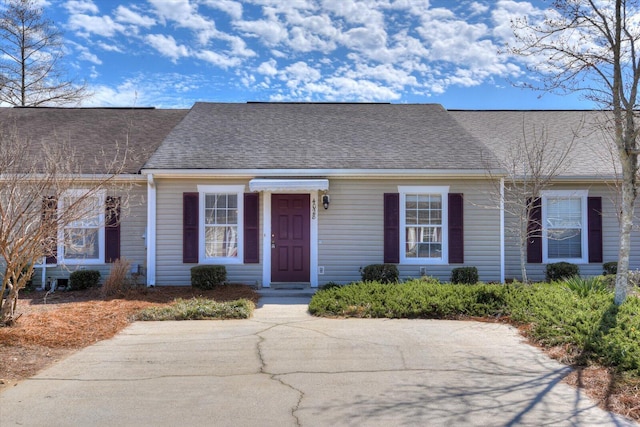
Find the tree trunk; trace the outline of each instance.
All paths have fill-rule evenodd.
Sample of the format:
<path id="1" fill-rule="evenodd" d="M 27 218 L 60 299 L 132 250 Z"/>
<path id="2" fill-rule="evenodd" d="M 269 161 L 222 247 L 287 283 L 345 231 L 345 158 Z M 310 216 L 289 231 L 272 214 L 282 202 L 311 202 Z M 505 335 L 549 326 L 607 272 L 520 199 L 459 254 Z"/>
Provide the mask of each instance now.
<path id="1" fill-rule="evenodd" d="M 636 160 L 636 155 L 625 155 L 622 161 L 622 172 L 623 174 L 621 188 L 622 195 L 621 208 L 620 233 L 620 240 L 614 303 L 618 305 L 622 304 L 626 298 L 627 294 L 628 281 L 629 261 L 631 246 L 631 233 L 633 224 L 634 208 L 634 203 L 636 198 L 635 177 L 635 170 L 634 163 Z"/>
<path id="2" fill-rule="evenodd" d="M 6 290 L 6 297 L 2 294 L 0 309 L 0 326 L 13 326 L 15 323 L 15 307 L 17 306 L 18 292 L 17 288 L 13 285 L 9 285 Z"/>

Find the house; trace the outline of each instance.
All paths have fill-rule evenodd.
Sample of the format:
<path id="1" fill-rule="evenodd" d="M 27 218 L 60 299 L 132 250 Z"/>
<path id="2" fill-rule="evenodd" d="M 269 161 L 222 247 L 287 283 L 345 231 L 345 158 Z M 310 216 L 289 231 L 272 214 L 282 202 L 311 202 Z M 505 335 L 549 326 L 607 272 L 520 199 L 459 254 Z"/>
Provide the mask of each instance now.
<path id="1" fill-rule="evenodd" d="M 86 245 L 71 248 L 59 239 L 52 255 L 37 267 L 34 282 L 38 287 L 49 278 L 68 278 L 71 271 L 82 268 L 99 270 L 103 278 L 109 274 L 112 260 L 125 256 L 134 266 L 142 271 L 146 262 L 146 192 L 146 177 L 140 174 L 141 167 L 170 131 L 186 114 L 188 110 L 163 110 L 144 108 L 0 108 L 0 138 L 15 138 L 24 142 L 25 149 L 34 161 L 43 158 L 43 147 L 63 147 L 75 163 L 74 170 L 87 180 L 112 173 L 111 166 L 117 163 L 118 169 L 117 184 L 107 192 L 95 195 L 101 199 L 94 217 L 103 219 L 95 223 L 82 225 L 84 234 L 94 236 Z M 105 227 L 104 219 L 109 206 L 120 211 L 122 222 Z M 64 198 L 60 198 L 57 207 L 61 211 Z M 81 191 L 85 188 L 79 180 L 77 191 Z"/>
<path id="2" fill-rule="evenodd" d="M 534 214 L 538 222 L 549 228 L 536 237 L 529 239 L 527 247 L 527 270 L 531 279 L 543 280 L 546 263 L 565 261 L 579 265 L 581 275 L 598 275 L 603 273 L 602 263 L 617 260 L 619 239 L 618 213 L 620 209 L 619 198 L 616 187 L 621 173 L 616 168 L 617 153 L 614 144 L 610 116 L 601 111 L 450 111 L 451 115 L 466 129 L 482 141 L 485 146 L 500 159 L 502 166 L 510 162 L 509 148 L 517 141 L 527 140 L 531 143 L 542 140 L 548 142 L 544 149 L 557 152 L 551 153 L 550 158 L 562 151 L 567 144 L 573 144 L 566 160 L 558 171 L 551 186 L 544 190 L 540 199 L 540 207 Z M 503 239 L 505 278 L 517 278 L 521 277 L 518 242 L 509 230 L 514 228 L 517 219 L 505 211 Z M 640 235 L 633 231 L 630 265 L 633 269 L 640 268 Z M 550 238 L 551 233 L 561 237 Z"/>
<path id="3" fill-rule="evenodd" d="M 397 264 L 402 278 L 430 275 L 447 281 L 456 266 L 477 266 L 481 280 L 499 282 L 520 276 L 517 244 L 508 231 L 517 219 L 503 209 L 498 196 L 505 177 L 506 146 L 539 131 L 558 141 L 576 141 L 575 154 L 541 198 L 538 220 L 555 227 L 529 242 L 528 267 L 532 279 L 543 278 L 545 263 L 567 260 L 580 264 L 582 274 L 600 274 L 603 262 L 615 260 L 618 237 L 614 184 L 616 175 L 602 128 L 592 126 L 604 117 L 600 112 L 550 111 L 449 111 L 437 104 L 263 103 L 197 103 L 189 110 L 123 109 L 12 109 L 0 112 L 0 120 L 18 120 L 18 129 L 29 129 L 33 138 L 49 138 L 63 130 L 89 157 L 99 149 L 108 151 L 124 138 L 138 150 L 121 178 L 135 182 L 132 201 L 121 215 L 117 240 L 113 227 L 101 227 L 97 234 L 105 236 L 95 260 L 61 258 L 64 248 L 61 241 L 56 264 L 42 266 L 47 275 L 63 275 L 71 268 L 97 268 L 106 276 L 111 259 L 126 257 L 144 273 L 148 285 L 190 285 L 190 270 L 194 265 L 225 264 L 230 281 L 266 287 L 294 283 L 315 287 L 329 282 L 346 283 L 360 279 L 360 267 L 384 262 Z M 119 240 L 118 253 L 106 241 Z M 640 267 L 640 259 L 634 254 L 631 265 Z M 552 238 L 569 230 L 568 238 Z"/>

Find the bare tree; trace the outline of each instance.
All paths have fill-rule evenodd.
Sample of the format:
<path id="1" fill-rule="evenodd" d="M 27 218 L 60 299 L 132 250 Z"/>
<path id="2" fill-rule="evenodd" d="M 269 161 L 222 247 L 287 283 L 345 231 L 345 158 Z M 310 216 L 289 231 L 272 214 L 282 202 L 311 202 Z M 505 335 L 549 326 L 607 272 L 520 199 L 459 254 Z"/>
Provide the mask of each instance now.
<path id="1" fill-rule="evenodd" d="M 3 0 L 3 8 L 0 13 L 0 101 L 16 106 L 28 106 L 76 104 L 88 95 L 86 87 L 67 78 L 62 65 L 63 49 L 62 36 L 52 21 L 46 18 L 43 11 L 35 0 Z"/>
<path id="2" fill-rule="evenodd" d="M 543 191 L 553 186 L 554 181 L 564 168 L 568 167 L 571 161 L 571 154 L 575 147 L 578 128 L 572 131 L 572 138 L 567 141 L 559 141 L 551 137 L 545 127 L 536 128 L 535 124 L 528 124 L 523 115 L 522 130 L 522 137 L 506 147 L 497 155 L 505 176 L 492 176 L 492 182 L 496 183 L 503 182 L 502 188 L 496 188 L 495 192 L 506 214 L 512 216 L 516 221 L 505 224 L 505 233 L 517 241 L 519 249 L 521 276 L 524 283 L 528 283 L 527 264 L 527 250 L 528 242 L 532 239 L 542 237 L 543 224 L 533 215 L 534 211 L 541 208 L 540 199 Z"/>
<path id="3" fill-rule="evenodd" d="M 510 53 L 531 59 L 530 69 L 543 78 L 542 85 L 536 88 L 549 91 L 580 92 L 612 113 L 612 126 L 622 176 L 621 185 L 621 201 L 620 241 L 618 257 L 618 270 L 615 289 L 615 303 L 619 305 L 625 300 L 627 292 L 631 233 L 633 224 L 634 204 L 637 196 L 638 148 L 638 129 L 635 112 L 638 101 L 638 84 L 640 80 L 640 60 L 638 53 L 640 38 L 640 27 L 637 23 L 640 16 L 640 3 L 636 0 L 599 1 L 595 0 L 554 0 L 552 8 L 540 24 L 533 24 L 525 19 L 513 21 L 516 43 L 508 49 Z"/>
<path id="4" fill-rule="evenodd" d="M 105 202 L 108 192 L 118 191 L 119 195 L 127 189 L 121 188 L 129 184 L 119 182 L 118 176 L 126 158 L 125 149 L 110 157 L 95 158 L 97 162 L 101 162 L 100 169 L 108 172 L 89 176 L 83 173 L 80 162 L 74 154 L 72 145 L 63 140 L 45 145 L 20 137 L 17 128 L 10 126 L 0 128 L 0 264 L 1 269 L 0 302 L 0 327 L 14 324 L 17 319 L 16 306 L 20 290 L 24 288 L 32 276 L 36 265 L 48 257 L 54 256 L 58 247 L 63 247 L 65 251 L 74 249 L 73 245 L 97 245 L 93 230 L 111 220 L 106 213 Z"/>

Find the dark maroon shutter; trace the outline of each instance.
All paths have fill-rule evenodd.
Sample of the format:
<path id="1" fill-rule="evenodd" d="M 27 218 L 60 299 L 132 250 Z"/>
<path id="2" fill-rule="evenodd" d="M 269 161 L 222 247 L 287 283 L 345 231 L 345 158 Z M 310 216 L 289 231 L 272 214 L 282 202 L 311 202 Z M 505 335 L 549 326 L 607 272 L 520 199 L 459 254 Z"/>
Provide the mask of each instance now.
<path id="1" fill-rule="evenodd" d="M 120 197 L 107 197 L 106 202 L 105 231 L 105 261 L 110 264 L 120 258 L 120 211 Z"/>
<path id="2" fill-rule="evenodd" d="M 449 263 L 464 263 L 464 244 L 463 221 L 464 217 L 463 212 L 463 195 L 459 193 L 450 193 L 448 196 L 448 239 Z"/>
<path id="3" fill-rule="evenodd" d="M 384 263 L 399 263 L 400 259 L 400 198 L 398 193 L 384 193 Z"/>
<path id="4" fill-rule="evenodd" d="M 259 193 L 244 193 L 244 263 L 259 263 L 259 258 L 259 197 Z"/>
<path id="5" fill-rule="evenodd" d="M 599 263 L 603 261 L 602 213 L 602 201 L 601 197 L 588 197 L 587 201 L 588 217 L 588 254 L 590 263 Z"/>
<path id="6" fill-rule="evenodd" d="M 198 263 L 199 259 L 199 244 L 198 240 L 199 212 L 199 193 L 183 193 L 183 263 Z"/>
<path id="7" fill-rule="evenodd" d="M 542 220 L 541 199 L 537 198 L 532 201 L 530 198 L 527 203 L 530 204 L 529 217 L 527 229 L 527 263 L 542 263 Z"/>
<path id="8" fill-rule="evenodd" d="M 43 197 L 42 209 L 43 207 L 42 216 L 43 221 L 51 222 L 52 229 L 47 231 L 49 232 L 44 243 L 45 247 L 46 264 L 57 264 L 57 223 L 55 220 L 57 213 L 57 198 L 53 196 L 48 197 Z"/>

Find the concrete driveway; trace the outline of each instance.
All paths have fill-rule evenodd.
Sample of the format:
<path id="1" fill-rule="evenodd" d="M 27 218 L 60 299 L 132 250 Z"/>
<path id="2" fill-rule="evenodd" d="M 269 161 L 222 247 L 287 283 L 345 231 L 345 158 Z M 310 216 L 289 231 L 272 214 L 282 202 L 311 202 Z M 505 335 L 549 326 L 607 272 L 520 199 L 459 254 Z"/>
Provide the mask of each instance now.
<path id="1" fill-rule="evenodd" d="M 514 328 L 497 324 L 455 321 L 312 318 L 306 312 L 306 300 L 264 298 L 251 321 L 136 322 L 114 338 L 86 348 L 28 380 L 0 394 L 0 426 L 60 426 L 471 426 L 543 425 L 566 426 L 636 425 L 629 421 L 601 410 L 579 391 L 560 382 L 569 369 L 547 358 L 539 350 L 524 343 Z"/>

